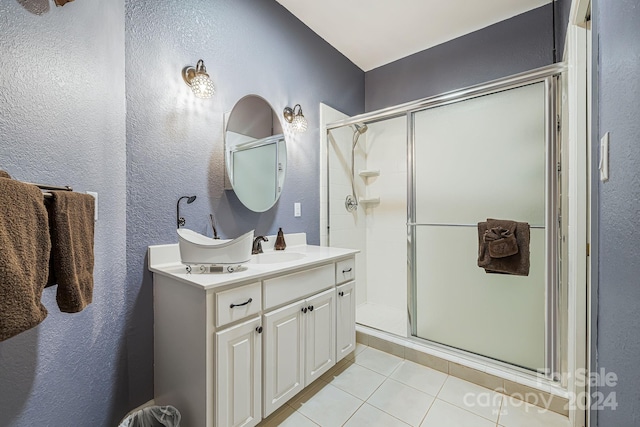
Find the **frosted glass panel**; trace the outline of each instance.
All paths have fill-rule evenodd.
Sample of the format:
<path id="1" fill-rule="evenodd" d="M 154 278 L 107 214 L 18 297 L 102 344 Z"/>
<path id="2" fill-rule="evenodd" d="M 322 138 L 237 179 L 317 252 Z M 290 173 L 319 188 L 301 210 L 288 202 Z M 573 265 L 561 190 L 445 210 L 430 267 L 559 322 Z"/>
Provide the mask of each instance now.
<path id="1" fill-rule="evenodd" d="M 530 273 L 528 277 L 498 274 L 488 274 L 476 265 L 478 244 L 477 229 L 473 227 L 444 227 L 422 226 L 416 228 L 416 263 L 418 267 L 416 288 L 417 316 L 417 335 L 430 340 L 531 369 L 543 369 L 545 365 L 545 230 L 531 230 L 531 258 Z"/>
<path id="2" fill-rule="evenodd" d="M 233 152 L 233 165 L 234 181 L 233 186 L 239 200 L 250 201 L 251 209 L 257 212 L 262 212 L 270 208 L 274 202 L 274 197 L 277 197 L 277 184 L 278 180 L 277 171 L 277 155 L 278 147 L 276 143 L 273 143 L 240 151 Z"/>
<path id="3" fill-rule="evenodd" d="M 545 208 L 545 98 L 544 82 L 426 110 L 415 114 L 416 202 L 416 223 L 454 223 L 473 224 L 488 218 L 511 219 L 528 222 L 532 225 L 544 225 Z"/>
<path id="4" fill-rule="evenodd" d="M 530 272 L 528 277 L 487 273 L 477 266 L 478 244 L 477 223 L 493 218 L 525 222 L 538 227 L 545 227 L 546 127 L 544 82 L 513 89 L 418 112 L 414 116 L 415 172 L 415 231 L 416 305 L 416 333 L 423 338 L 534 370 L 545 368 L 546 290 L 546 232 L 544 228 L 531 228 L 530 259 Z"/>

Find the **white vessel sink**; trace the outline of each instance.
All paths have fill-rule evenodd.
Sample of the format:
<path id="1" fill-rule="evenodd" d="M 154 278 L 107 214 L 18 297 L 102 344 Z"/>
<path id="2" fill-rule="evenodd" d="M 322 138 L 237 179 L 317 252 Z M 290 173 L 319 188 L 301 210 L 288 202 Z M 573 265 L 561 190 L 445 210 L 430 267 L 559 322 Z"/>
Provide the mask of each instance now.
<path id="1" fill-rule="evenodd" d="M 254 232 L 253 230 L 235 239 L 227 240 L 216 240 L 200 234 L 192 230 L 180 227 L 177 231 L 179 239 L 179 250 L 182 264 L 202 264 L 225 265 L 233 264 L 237 265 L 249 262 L 251 258 L 251 254 Z"/>
<path id="2" fill-rule="evenodd" d="M 296 252 L 277 252 L 273 251 L 275 252 L 270 252 L 259 254 L 252 256 L 251 263 L 260 264 L 272 264 L 288 262 L 296 261 L 305 258 L 305 254 Z"/>

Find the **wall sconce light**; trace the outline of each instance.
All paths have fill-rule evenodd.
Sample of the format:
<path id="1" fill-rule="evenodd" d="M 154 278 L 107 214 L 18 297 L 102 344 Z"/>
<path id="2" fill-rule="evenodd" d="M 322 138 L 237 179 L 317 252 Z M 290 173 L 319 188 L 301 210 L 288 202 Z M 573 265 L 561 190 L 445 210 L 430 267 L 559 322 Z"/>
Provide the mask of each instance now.
<path id="1" fill-rule="evenodd" d="M 188 66 L 182 70 L 182 75 L 185 82 L 188 86 L 190 86 L 195 96 L 199 98 L 211 98 L 215 92 L 215 88 L 206 70 L 203 60 L 198 60 L 196 67 Z"/>
<path id="2" fill-rule="evenodd" d="M 302 112 L 301 104 L 296 104 L 293 109 L 289 107 L 284 108 L 283 116 L 287 123 L 290 123 L 293 130 L 298 133 L 302 133 L 306 131 L 308 126 L 307 121 Z"/>

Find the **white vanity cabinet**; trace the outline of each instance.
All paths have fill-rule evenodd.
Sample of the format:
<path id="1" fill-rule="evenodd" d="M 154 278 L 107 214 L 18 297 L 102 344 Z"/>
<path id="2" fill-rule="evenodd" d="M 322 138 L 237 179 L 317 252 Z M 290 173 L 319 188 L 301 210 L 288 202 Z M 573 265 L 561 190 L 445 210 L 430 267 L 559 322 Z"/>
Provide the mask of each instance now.
<path id="1" fill-rule="evenodd" d="M 243 272 L 227 274 L 188 274 L 180 264 L 169 261 L 178 254 L 176 244 L 150 247 L 149 258 L 150 268 L 154 275 L 154 404 L 175 406 L 182 413 L 182 425 L 198 427 L 253 427 L 328 370 L 341 358 L 355 349 L 355 332 L 353 271 L 345 273 L 348 277 L 339 277 L 353 262 L 355 250 L 304 246 L 296 248 L 305 254 L 303 261 L 271 266 L 250 266 Z"/>
<path id="2" fill-rule="evenodd" d="M 356 307 L 355 290 L 355 281 L 352 281 L 338 286 L 336 290 L 337 297 L 336 310 L 337 325 L 336 336 L 336 363 L 355 350 L 356 343 L 355 324 L 355 311 Z"/>
<path id="3" fill-rule="evenodd" d="M 264 413 L 266 417 L 304 388 L 304 342 L 302 337 L 304 333 L 303 318 L 303 311 L 304 301 L 299 301 L 273 311 L 264 315 L 265 342 L 263 359 L 265 368 L 264 375 Z"/>
<path id="4" fill-rule="evenodd" d="M 333 288 L 307 299 L 306 302 L 308 311 L 303 316 L 305 319 L 305 332 L 304 336 L 305 346 L 305 359 L 306 363 L 305 376 L 305 385 L 306 387 L 336 364 L 336 323 L 335 288 Z"/>
<path id="5" fill-rule="evenodd" d="M 337 286 L 336 291 L 337 299 L 336 308 L 337 312 L 336 349 L 336 362 L 338 362 L 351 352 L 355 350 L 356 343 L 355 322 L 356 299 L 355 294 L 355 258 L 352 257 L 336 262 L 335 279 Z"/>
<path id="6" fill-rule="evenodd" d="M 264 374 L 264 417 L 268 416 L 305 387 L 335 365 L 335 329 L 336 325 L 335 308 L 335 288 L 334 287 L 310 297 L 264 314 L 265 335 Z"/>
<path id="7" fill-rule="evenodd" d="M 216 368 L 215 372 L 216 394 L 215 417 L 217 426 L 253 426 L 259 423 L 262 418 L 261 390 L 262 386 L 262 330 L 261 321 L 259 317 L 216 333 Z"/>
<path id="8" fill-rule="evenodd" d="M 261 283 L 259 281 L 215 293 L 215 318 L 218 329 L 215 333 L 215 397 L 215 418 L 217 426 L 254 426 L 262 420 L 262 335 L 263 329 L 260 314 L 262 307 L 262 296 Z M 226 327 L 230 324 L 247 318 L 251 319 L 234 326 Z"/>

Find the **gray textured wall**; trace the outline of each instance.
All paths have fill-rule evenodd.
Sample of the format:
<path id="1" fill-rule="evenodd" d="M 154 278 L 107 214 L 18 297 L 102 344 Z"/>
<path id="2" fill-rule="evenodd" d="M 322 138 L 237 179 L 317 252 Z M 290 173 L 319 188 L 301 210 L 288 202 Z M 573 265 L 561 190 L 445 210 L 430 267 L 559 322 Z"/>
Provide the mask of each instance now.
<path id="1" fill-rule="evenodd" d="M 556 34 L 556 46 L 557 52 L 556 57 L 557 61 L 562 61 L 563 59 L 564 50 L 566 39 L 568 25 L 569 23 L 571 6 L 572 0 L 555 0 L 555 10 L 556 18 L 555 16 L 556 28 L 555 26 Z"/>
<path id="2" fill-rule="evenodd" d="M 596 187 L 599 212 L 597 235 L 598 274 L 596 368 L 616 373 L 619 381 L 615 387 L 602 387 L 598 389 L 605 397 L 614 392 L 619 406 L 614 410 L 609 408 L 592 412 L 597 418 L 599 427 L 640 426 L 640 370 L 638 366 L 640 351 L 640 254 L 640 154 L 640 108 L 638 102 L 640 90 L 640 6 L 637 0 L 598 0 L 593 2 L 594 45 L 599 51 L 595 77 L 597 86 L 596 136 L 594 146 L 605 132 L 610 132 L 610 180 Z"/>
<path id="3" fill-rule="evenodd" d="M 58 9 L 46 0 L 5 0 L 0 3 L 0 167 L 9 171 L 18 180 L 72 186 L 79 191 L 98 191 L 100 199 L 99 210 L 100 218 L 95 227 L 95 277 L 94 302 L 79 314 L 60 313 L 55 302 L 56 287 L 46 288 L 42 299 L 49 312 L 48 317 L 37 327 L 0 343 L 0 426 L 113 426 L 117 420 L 114 414 L 126 406 L 127 390 L 125 363 L 127 352 L 123 337 L 127 328 L 126 313 L 132 306 L 126 298 L 125 237 L 125 105 L 124 0 L 79 0 Z M 40 268 L 36 264 L 24 268 Z"/>
<path id="4" fill-rule="evenodd" d="M 252 227 L 259 233 L 272 233 L 281 225 L 287 232 L 306 231 L 311 242 L 318 241 L 318 104 L 322 101 L 354 115 L 363 111 L 365 74 L 273 1 L 192 1 L 188 5 L 167 1 L 134 1 L 124 6 L 124 1 L 81 0 L 56 9 L 48 0 L 14 0 L 0 3 L 1 52 L 0 59 L 0 166 L 21 180 L 74 186 L 77 191 L 98 191 L 100 219 L 96 226 L 95 302 L 80 314 L 61 314 L 56 309 L 54 288 L 46 289 L 43 299 L 51 314 L 40 326 L 0 344 L 0 426 L 26 426 L 113 425 L 131 408 L 152 398 L 153 380 L 151 284 L 144 255 L 148 244 L 175 242 L 175 201 L 183 194 L 198 194 L 198 200 L 183 211 L 190 227 L 206 233 L 208 212 L 215 211 L 222 235 L 232 236 Z M 236 101 L 250 92 L 267 98 L 277 111 L 301 102 L 311 129 L 290 144 L 288 173 L 281 202 L 266 214 L 253 214 L 241 206 L 232 194 L 222 190 L 222 116 Z M 196 100 L 181 80 L 180 69 L 203 58 L 218 89 L 214 100 Z M 303 218 L 293 218 L 293 201 L 303 202 Z M 125 59 L 127 68 L 125 118 Z M 125 58 L 125 20 L 127 53 Z"/>
<path id="5" fill-rule="evenodd" d="M 434 47 L 367 72 L 365 76 L 365 110 L 371 111 L 443 93 L 551 64 L 553 60 L 553 30 L 551 5 L 549 4 Z M 557 28 L 565 28 L 568 20 L 568 15 L 564 8 L 569 0 L 561 0 L 557 6 Z M 564 41 L 564 32 L 557 34 Z M 562 60 L 561 49 L 558 58 Z"/>
<path id="6" fill-rule="evenodd" d="M 280 225 L 288 232 L 307 231 L 311 243 L 318 242 L 318 103 L 322 101 L 351 115 L 363 112 L 365 74 L 273 1 L 253 0 L 229 0 L 180 2 L 141 0 L 127 2 L 126 11 L 122 0 L 80 0 L 57 9 L 47 0 L 8 0 L 0 3 L 0 53 L 0 166 L 21 180 L 73 185 L 76 189 L 100 192 L 100 220 L 96 225 L 95 303 L 78 315 L 60 314 L 55 308 L 55 289 L 46 289 L 43 301 L 51 312 L 42 325 L 0 344 L 0 425 L 23 426 L 113 425 L 126 410 L 152 397 L 152 316 L 150 275 L 146 271 L 145 250 L 151 244 L 175 242 L 175 202 L 180 195 L 197 194 L 197 202 L 182 209 L 189 228 L 208 233 L 207 216 L 215 212 L 222 235 L 234 236 L 254 227 L 258 233 L 274 233 Z M 302 104 L 311 129 L 289 145 L 289 169 L 281 201 L 267 213 L 255 214 L 242 207 L 231 193 L 222 190 L 222 116 L 240 98 L 251 92 L 265 97 L 279 113 L 285 105 Z M 534 61 L 549 62 L 549 34 L 531 43 L 531 30 L 526 24 L 510 43 L 528 49 L 525 59 L 516 57 L 492 66 L 492 61 L 514 54 L 512 50 L 488 49 L 486 44 L 496 42 L 491 33 L 473 35 L 462 44 L 443 45 L 424 54 L 470 66 L 466 73 L 474 78 L 435 79 L 427 94 L 413 95 L 413 99 L 474 83 L 534 67 Z M 180 79 L 181 68 L 204 58 L 218 91 L 212 100 L 196 100 Z M 423 74 L 425 62 L 412 57 L 401 66 L 404 71 Z M 400 92 L 414 94 L 422 79 L 412 82 L 404 73 L 405 85 Z M 302 202 L 303 218 L 293 218 L 293 202 Z M 126 142 L 125 137 L 125 24 L 126 30 Z M 385 106 L 404 101 L 381 96 Z M 370 88 L 375 86 L 374 71 L 366 74 Z M 399 91 L 393 82 L 387 82 L 389 95 Z"/>
<path id="7" fill-rule="evenodd" d="M 128 298 L 135 302 L 132 326 L 127 339 L 130 357 L 131 392 L 134 402 L 141 403 L 152 396 L 152 293 L 151 276 L 146 270 L 145 254 L 148 245 L 178 242 L 175 230 L 175 203 L 180 196 L 194 194 L 199 197 L 192 205 L 181 205 L 187 227 L 209 235 L 208 214 L 215 213 L 222 237 L 234 237 L 253 228 L 259 234 L 274 234 L 280 226 L 285 232 L 306 232 L 310 243 L 319 243 L 319 133 L 318 129 L 319 103 L 324 102 L 351 115 L 363 112 L 364 73 L 274 1 L 254 0 L 193 0 L 188 2 L 137 0 L 126 4 L 127 155 L 127 236 Z M 261 214 L 251 212 L 240 204 L 234 194 L 223 190 L 223 114 L 231 110 L 237 100 L 250 93 L 263 96 L 280 115 L 284 107 L 300 103 L 309 122 L 309 130 L 301 136 L 295 137 L 288 146 L 288 168 L 281 199 L 273 209 Z M 216 87 L 216 96 L 208 101 L 195 98 L 182 80 L 181 69 L 187 65 L 193 65 L 202 58 Z M 302 202 L 302 218 L 293 218 L 293 202 Z"/>

